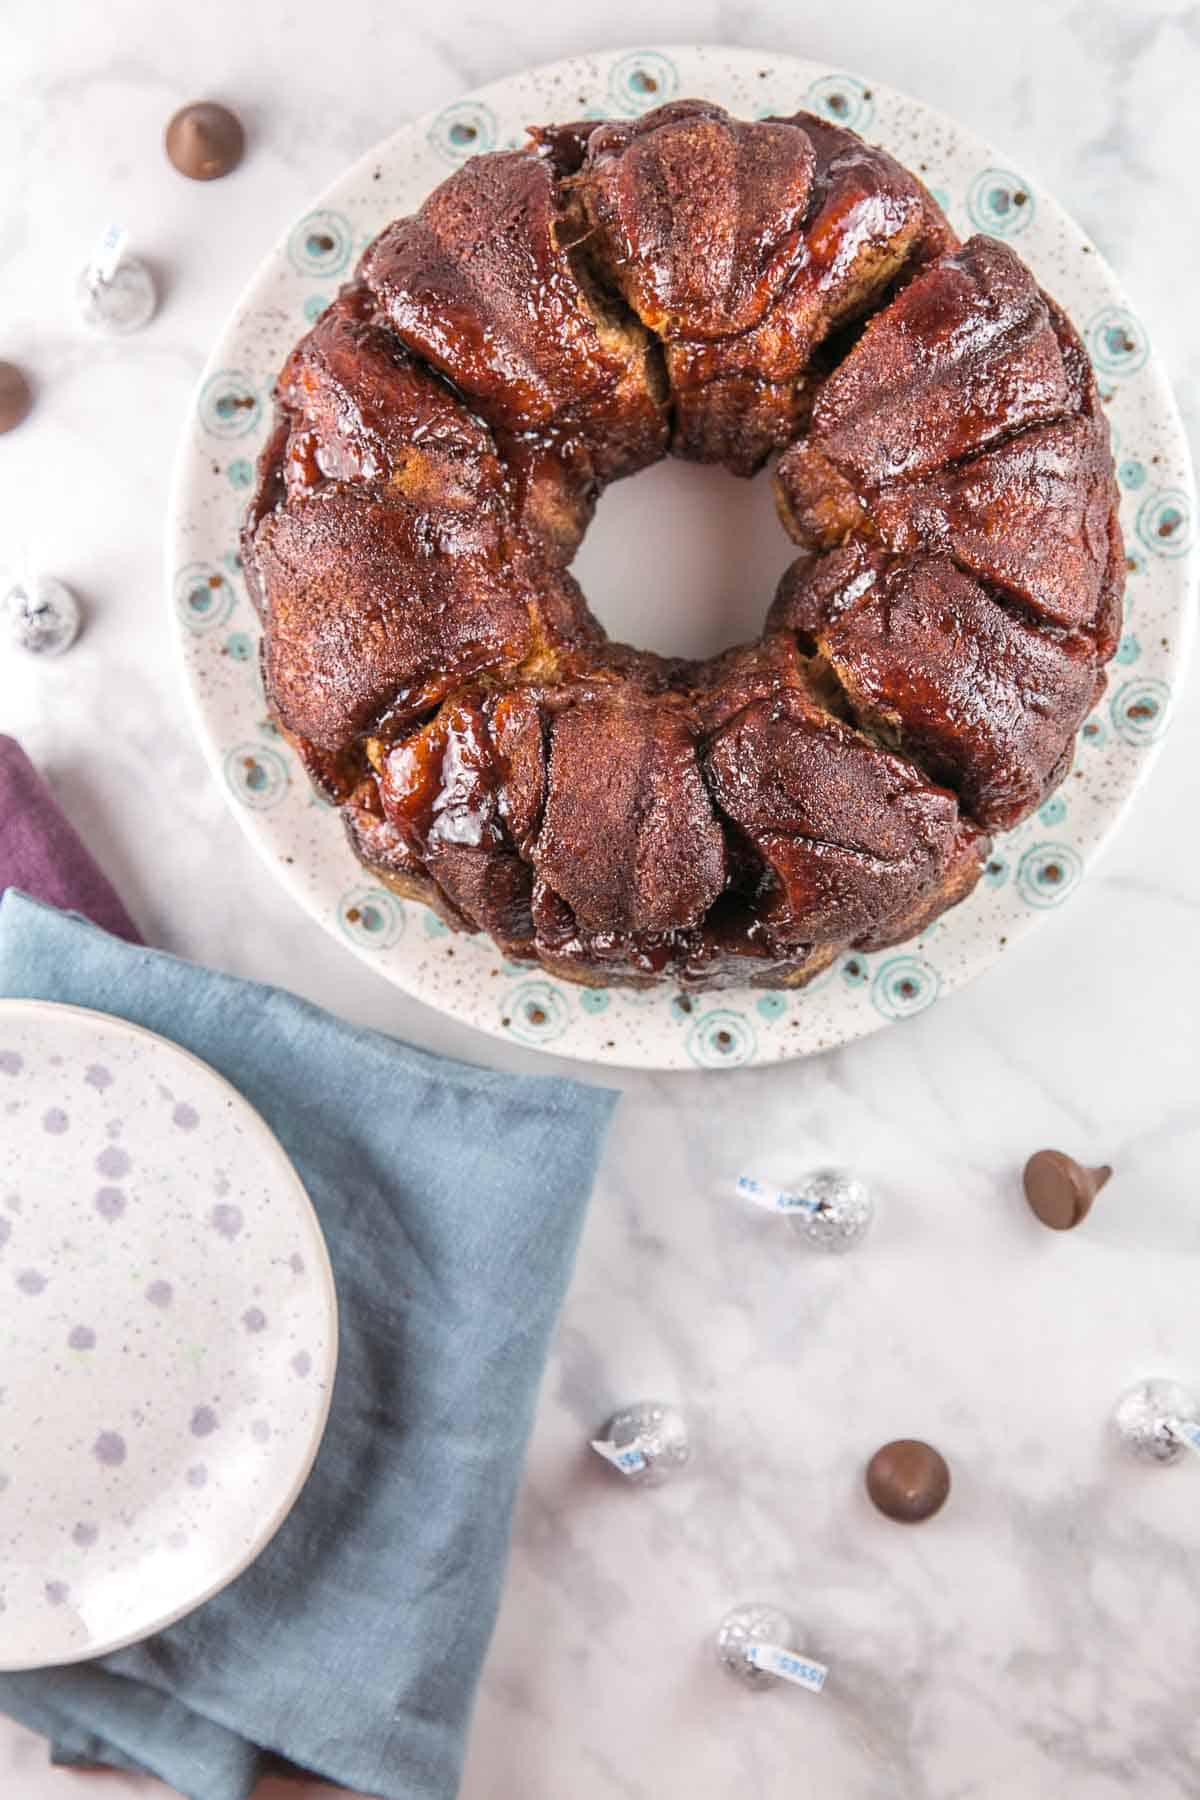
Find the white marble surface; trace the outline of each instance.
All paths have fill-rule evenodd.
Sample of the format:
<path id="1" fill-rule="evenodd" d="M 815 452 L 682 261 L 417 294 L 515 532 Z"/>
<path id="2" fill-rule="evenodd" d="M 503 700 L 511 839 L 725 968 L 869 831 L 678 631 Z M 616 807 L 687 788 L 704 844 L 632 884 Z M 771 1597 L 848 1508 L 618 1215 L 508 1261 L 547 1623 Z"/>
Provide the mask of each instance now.
<path id="1" fill-rule="evenodd" d="M 908 1024 L 809 1064 L 730 1076 L 629 1076 L 542 1398 L 504 1606 L 482 1688 L 463 1792 L 466 1800 L 668 1800 L 829 1793 L 841 1800 L 1181 1799 L 1199 1792 L 1200 1468 L 1126 1469 L 1105 1448 L 1104 1417 L 1125 1382 L 1157 1370 L 1200 1384 L 1196 1321 L 1200 863 L 1191 826 L 1200 730 L 1193 679 L 1153 778 L 1118 840 L 1072 902 L 975 986 Z M 876 7 L 863 0 L 801 11 L 778 0 L 661 0 L 654 12 L 617 0 L 598 11 L 340 0 L 334 14 L 305 0 L 163 9 L 145 0 L 26 4 L 0 16 L 0 355 L 26 363 L 40 387 L 36 414 L 0 445 L 0 562 L 27 554 L 78 587 L 91 614 L 86 637 L 62 664 L 0 663 L 0 728 L 20 734 L 156 943 L 236 971 L 279 980 L 353 1017 L 480 1061 L 550 1066 L 445 1022 L 381 983 L 290 905 L 242 837 L 195 746 L 176 677 L 160 577 L 162 522 L 173 445 L 208 344 L 265 244 L 340 167 L 407 116 L 527 63 L 590 47 L 705 38 L 774 46 L 877 76 L 951 111 L 1039 172 L 1100 245 L 1148 320 L 1194 429 L 1200 404 L 1191 118 L 1200 62 L 1196 7 L 1161 3 Z M 773 1221 L 746 1215 L 720 1188 L 721 1173 L 747 1162 L 784 1175 L 825 1158 L 848 1159 L 878 1183 L 882 1216 L 870 1248 L 839 1262 L 811 1262 Z M 727 1603 L 777 1597 L 802 1621 L 803 1645 L 834 1668 L 826 1695 L 742 1695 L 712 1665 L 708 1636 Z M 613 1404 L 649 1393 L 679 1400 L 703 1435 L 692 1473 L 657 1495 L 636 1494 L 582 1455 L 583 1438 Z M 89 241 L 112 215 L 124 219 L 163 279 L 162 315 L 134 341 L 97 345 L 75 325 L 70 291 Z M 865 1456 L 894 1434 L 928 1435 L 952 1460 L 956 1489 L 940 1520 L 911 1532 L 873 1516 L 859 1490 Z M 1053 1237 L 1032 1223 L 1014 1185 L 1024 1155 L 1043 1142 L 1114 1163 L 1118 1174 L 1082 1233 Z M 251 132 L 246 165 L 226 183 L 187 185 L 162 160 L 158 138 L 176 104 L 203 95 L 234 104 Z M 50 1771 L 40 1743 L 0 1721 L 0 1792 L 9 1800 L 163 1794 L 152 1782 Z M 621 529 L 620 495 L 607 502 L 596 531 Z"/>

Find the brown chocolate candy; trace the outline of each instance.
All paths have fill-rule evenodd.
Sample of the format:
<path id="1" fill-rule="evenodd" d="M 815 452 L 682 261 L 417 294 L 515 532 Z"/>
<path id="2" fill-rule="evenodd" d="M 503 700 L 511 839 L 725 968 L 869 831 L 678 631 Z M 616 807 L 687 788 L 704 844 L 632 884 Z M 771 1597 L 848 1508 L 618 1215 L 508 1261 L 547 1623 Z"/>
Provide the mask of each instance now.
<path id="1" fill-rule="evenodd" d="M 0 361 L 0 434 L 13 429 L 23 421 L 32 407 L 32 392 L 28 380 L 21 369 L 12 363 Z"/>
<path id="2" fill-rule="evenodd" d="M 204 181 L 216 179 L 230 173 L 241 161 L 244 149 L 244 130 L 238 118 L 226 108 L 211 102 L 190 103 L 177 111 L 168 123 L 164 141 L 167 155 L 175 169 L 188 178 Z"/>
<path id="3" fill-rule="evenodd" d="M 910 1523 L 927 1519 L 940 1510 L 948 1495 L 951 1483 L 950 1470 L 945 1460 L 937 1450 L 921 1440 L 899 1439 L 884 1445 L 871 1457 L 866 1470 L 866 1485 L 869 1496 L 879 1510 L 893 1520 Z"/>
<path id="4" fill-rule="evenodd" d="M 1112 1167 L 1086 1168 L 1061 1151 L 1041 1149 L 1028 1159 L 1023 1176 L 1025 1196 L 1032 1211 L 1043 1224 L 1054 1230 L 1068 1230 L 1079 1224 L 1090 1210 L 1095 1197 L 1111 1177 Z"/>

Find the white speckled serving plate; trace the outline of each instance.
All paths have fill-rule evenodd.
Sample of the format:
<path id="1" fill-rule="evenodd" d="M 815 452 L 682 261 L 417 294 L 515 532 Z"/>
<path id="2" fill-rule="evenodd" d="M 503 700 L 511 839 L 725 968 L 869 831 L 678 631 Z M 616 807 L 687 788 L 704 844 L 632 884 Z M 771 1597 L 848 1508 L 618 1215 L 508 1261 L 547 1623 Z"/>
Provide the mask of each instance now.
<path id="1" fill-rule="evenodd" d="M 179 462 L 169 540 L 171 603 L 206 751 L 244 826 L 279 877 L 323 926 L 405 990 L 483 1030 L 570 1056 L 633 1066 L 713 1069 L 776 1061 L 826 1048 L 919 1012 L 974 975 L 1074 890 L 1145 774 L 1167 725 L 1190 639 L 1197 532 L 1187 445 L 1165 380 L 1140 321 L 1091 244 L 1022 166 L 1019 153 L 1000 156 L 939 113 L 871 81 L 795 59 L 724 46 L 634 50 L 572 59 L 502 81 L 401 129 L 340 178 L 267 257 L 208 362 Z M 487 940 L 452 936 L 426 908 L 400 901 L 370 881 L 347 847 L 339 820 L 318 798 L 266 715 L 257 669 L 255 620 L 239 574 L 236 534 L 269 418 L 272 379 L 293 341 L 328 302 L 368 241 L 390 218 L 411 210 L 458 163 L 477 152 L 522 142 L 526 124 L 588 115 L 632 114 L 684 94 L 712 98 L 741 116 L 816 109 L 883 144 L 930 185 L 961 234 L 980 229 L 1012 241 L 1084 333 L 1114 425 L 1129 559 L 1126 629 L 1103 701 L 1084 726 L 1074 772 L 1038 815 L 1000 841 L 977 894 L 911 945 L 872 955 L 850 954 L 803 992 L 737 990 L 710 995 L 583 989 L 505 962 Z"/>
<path id="2" fill-rule="evenodd" d="M 227 1584 L 261 1551 L 287 1515 L 312 1466 L 327 1418 L 336 1361 L 337 1311 L 332 1275 L 317 1218 L 288 1158 L 257 1113 L 212 1069 L 168 1041 L 107 1015 L 39 1002 L 0 1000 L 0 1671 L 76 1661 L 136 1640 L 181 1616 Z"/>

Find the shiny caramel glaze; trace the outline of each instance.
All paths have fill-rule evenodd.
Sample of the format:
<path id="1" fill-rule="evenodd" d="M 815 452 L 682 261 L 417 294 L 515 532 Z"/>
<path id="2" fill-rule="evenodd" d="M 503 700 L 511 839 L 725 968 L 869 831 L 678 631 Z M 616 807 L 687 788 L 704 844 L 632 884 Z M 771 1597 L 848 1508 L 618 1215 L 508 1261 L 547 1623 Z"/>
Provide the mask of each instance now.
<path id="1" fill-rule="evenodd" d="M 430 903 L 455 928 L 489 933 L 506 955 L 586 983 L 802 986 L 845 948 L 903 942 L 971 891 L 994 832 L 1024 818 L 1067 772 L 1076 728 L 1098 695 L 1119 628 L 1123 563 L 1108 435 L 1088 362 L 1072 326 L 1006 246 L 977 237 L 961 247 L 920 182 L 851 132 L 804 113 L 745 124 L 703 101 L 681 101 L 634 120 L 538 127 L 529 150 L 474 158 L 368 247 L 354 278 L 291 353 L 277 383 L 277 415 L 242 538 L 247 582 L 264 621 L 263 673 L 271 708 L 314 781 L 341 811 L 355 854 L 394 891 Z M 698 664 L 608 642 L 566 569 L 605 485 L 671 452 L 750 474 L 776 449 L 779 513 L 803 552 L 783 579 L 762 640 Z"/>
<path id="2" fill-rule="evenodd" d="M 705 750 L 706 775 L 719 806 L 762 864 L 758 917 L 770 947 L 778 954 L 803 945 L 856 941 L 874 935 L 936 885 L 957 857 L 961 835 L 978 836 L 962 823 L 953 795 L 923 779 L 911 764 L 876 747 L 851 727 L 833 717 L 800 688 L 746 706 L 713 736 Z"/>
<path id="3" fill-rule="evenodd" d="M 824 557 L 803 558 L 786 574 L 770 619 L 813 642 L 835 673 L 856 718 L 956 791 L 969 816 L 987 829 L 1008 829 L 1040 804 L 1062 773 L 1059 762 L 1102 685 L 1092 642 L 1079 634 L 1040 628 L 1016 610 L 1000 604 L 978 581 L 941 554 L 894 556 L 853 539 Z"/>
<path id="4" fill-rule="evenodd" d="M 784 453 L 775 475 L 781 516 L 793 538 L 811 550 L 785 576 L 770 620 L 798 632 L 834 669 L 856 721 L 953 787 L 970 817 L 987 829 L 1008 829 L 1035 808 L 1064 776 L 1076 729 L 1103 689 L 1103 668 L 1118 642 L 1124 571 L 1109 435 L 1085 354 L 1073 329 L 1008 246 L 978 237 L 925 268 L 874 320 L 816 393 L 805 435 Z"/>
<path id="5" fill-rule="evenodd" d="M 792 440 L 808 405 L 804 378 L 817 347 L 838 327 L 874 308 L 894 280 L 954 240 L 939 209 L 918 182 L 889 157 L 844 129 L 806 113 L 746 125 L 703 103 L 679 102 L 634 121 L 604 124 L 590 134 L 582 167 L 568 184 L 593 233 L 593 254 L 605 262 L 629 305 L 663 344 L 674 409 L 673 453 L 700 460 L 724 462 L 737 473 L 752 474 L 771 451 Z"/>
<path id="6" fill-rule="evenodd" d="M 400 341 L 443 373 L 496 429 L 519 436 L 532 433 L 576 444 L 590 456 L 597 481 L 611 480 L 656 460 L 666 448 L 667 425 L 651 338 L 609 293 L 594 285 L 573 253 L 559 185 L 545 160 L 524 152 L 500 152 L 473 160 L 439 186 L 413 218 L 395 222 L 367 250 L 359 271 Z"/>

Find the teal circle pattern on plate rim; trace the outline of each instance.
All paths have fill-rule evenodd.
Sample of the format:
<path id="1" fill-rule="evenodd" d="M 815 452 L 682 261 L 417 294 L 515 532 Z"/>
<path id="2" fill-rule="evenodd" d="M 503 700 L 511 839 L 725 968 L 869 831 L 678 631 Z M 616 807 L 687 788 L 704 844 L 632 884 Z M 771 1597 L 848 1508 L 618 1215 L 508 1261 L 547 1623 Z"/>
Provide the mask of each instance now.
<path id="1" fill-rule="evenodd" d="M 909 1018 L 925 1010 L 936 1001 L 940 988 L 940 977 L 932 964 L 920 955 L 904 953 L 891 956 L 877 969 L 869 986 L 872 1003 L 883 1018 L 893 1022 Z"/>
<path id="2" fill-rule="evenodd" d="M 853 951 L 844 955 L 840 961 L 840 971 L 843 982 L 851 988 L 865 987 L 870 978 L 870 966 L 868 957 L 863 952 Z"/>
<path id="3" fill-rule="evenodd" d="M 226 754 L 224 772 L 227 786 L 241 805 L 255 811 L 262 811 L 274 807 L 285 797 L 290 781 L 287 762 L 279 752 L 253 743 L 236 745 Z"/>
<path id="4" fill-rule="evenodd" d="M 808 110 L 862 134 L 870 128 L 874 112 L 874 95 L 871 86 L 857 77 L 844 74 L 834 74 L 822 77 L 810 84 L 805 96 Z"/>
<path id="5" fill-rule="evenodd" d="M 1031 906 L 1042 908 L 1057 906 L 1065 900 L 1077 884 L 1082 872 L 1082 862 L 1076 850 L 1064 842 L 1037 843 L 1022 854 L 1017 870 L 1017 886 L 1023 899 Z"/>
<path id="6" fill-rule="evenodd" d="M 737 1068 L 752 1061 L 756 1050 L 756 1037 L 753 1025 L 742 1010 L 726 1005 L 714 1007 L 701 1013 L 692 1025 L 687 1037 L 687 1052 L 696 1067 L 709 1070 Z"/>
<path id="7" fill-rule="evenodd" d="M 202 385 L 197 402 L 197 414 L 203 430 L 213 437 L 227 439 L 244 437 L 256 430 L 263 417 L 262 402 L 254 381 L 243 369 L 216 370 Z"/>
<path id="8" fill-rule="evenodd" d="M 679 96 L 679 78 L 677 66 L 671 57 L 659 50 L 641 50 L 628 53 L 615 62 L 609 77 L 608 92 L 616 111 L 631 115 L 638 115 Z"/>
<path id="9" fill-rule="evenodd" d="M 448 164 L 460 164 L 472 156 L 492 150 L 498 146 L 498 128 L 495 114 L 485 105 L 469 99 L 451 105 L 436 117 L 429 126 L 428 137 L 430 144 Z"/>
<path id="10" fill-rule="evenodd" d="M 228 575 L 209 563 L 192 563 L 179 570 L 174 582 L 176 615 L 193 634 L 207 633 L 220 627 L 230 618 L 236 603 L 236 596 Z"/>
<path id="11" fill-rule="evenodd" d="M 1144 547 L 1156 556 L 1174 558 L 1187 556 L 1193 547 L 1194 500 L 1180 488 L 1158 490 L 1147 496 L 1139 508 L 1137 518 L 1137 533 Z"/>
<path id="12" fill-rule="evenodd" d="M 338 908 L 338 922 L 343 933 L 352 941 L 367 948 L 371 955 L 392 948 L 406 931 L 407 919 L 398 899 L 387 890 L 379 886 L 366 883 L 355 886 L 342 896 Z"/>
<path id="13" fill-rule="evenodd" d="M 1182 428 L 1139 314 L 1051 196 L 1027 179 L 1021 160 L 977 142 L 954 123 L 867 77 L 762 51 L 688 46 L 651 46 L 581 57 L 509 78 L 404 127 L 321 194 L 264 262 L 215 347 L 179 450 L 165 569 L 178 646 L 202 741 L 239 821 L 276 877 L 316 920 L 379 973 L 436 1008 L 503 1039 L 597 1062 L 677 1069 L 751 1067 L 826 1049 L 919 1011 L 984 968 L 1076 887 L 1150 767 L 1190 647 L 1197 557 L 1192 480 Z M 884 952 L 847 952 L 807 988 L 694 993 L 585 989 L 507 962 L 489 942 L 450 931 L 427 909 L 373 885 L 347 849 L 341 822 L 313 793 L 290 745 L 268 725 L 256 655 L 242 656 L 243 640 L 257 645 L 257 624 L 234 551 L 247 494 L 230 468 L 256 458 L 270 426 L 269 394 L 278 369 L 317 302 L 333 294 L 361 246 L 391 219 L 414 209 L 450 169 L 484 147 L 514 143 L 531 120 L 639 113 L 686 94 L 710 96 L 744 118 L 811 107 L 852 126 L 856 119 L 828 104 L 831 93 L 870 102 L 869 133 L 947 197 L 953 226 L 1007 235 L 1084 331 L 1120 447 L 1122 513 L 1130 568 L 1122 659 L 1109 672 L 1109 690 L 1084 723 L 1073 776 L 1045 817 L 997 841 L 976 894 L 917 942 Z M 369 918 L 349 921 L 347 896 L 368 894 Z M 1066 878 L 1053 881 L 1037 858 L 1050 845 Z"/>
<path id="14" fill-rule="evenodd" d="M 968 191 L 967 210 L 971 222 L 978 231 L 1007 239 L 1023 234 L 1034 222 L 1036 203 L 1029 184 L 1011 170 L 989 167 L 976 176 Z"/>
<path id="15" fill-rule="evenodd" d="M 1120 379 L 1136 374 L 1144 365 L 1150 353 L 1149 341 L 1144 327 L 1136 315 L 1125 305 L 1110 304 L 1100 309 L 1083 328 L 1083 335 L 1094 367 L 1101 378 Z"/>
<path id="16" fill-rule="evenodd" d="M 1170 691 L 1167 682 L 1157 679 L 1133 679 L 1122 685 L 1112 697 L 1109 710 L 1114 731 L 1123 742 L 1135 748 L 1153 744 L 1161 737 L 1169 721 Z"/>
<path id="17" fill-rule="evenodd" d="M 566 1030 L 570 1022 L 570 1012 L 560 985 L 539 976 L 524 981 L 507 993 L 501 1003 L 501 1024 L 524 1043 L 541 1046 L 550 1044 Z"/>
<path id="18" fill-rule="evenodd" d="M 354 250 L 353 227 L 342 213 L 327 209 L 319 209 L 305 216 L 293 229 L 288 238 L 288 254 L 297 273 L 306 277 L 329 278 L 339 276 L 346 270 Z"/>

